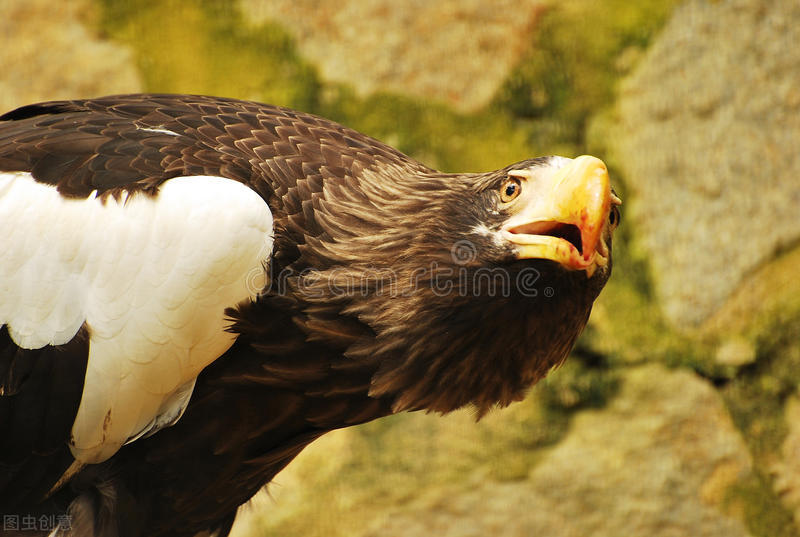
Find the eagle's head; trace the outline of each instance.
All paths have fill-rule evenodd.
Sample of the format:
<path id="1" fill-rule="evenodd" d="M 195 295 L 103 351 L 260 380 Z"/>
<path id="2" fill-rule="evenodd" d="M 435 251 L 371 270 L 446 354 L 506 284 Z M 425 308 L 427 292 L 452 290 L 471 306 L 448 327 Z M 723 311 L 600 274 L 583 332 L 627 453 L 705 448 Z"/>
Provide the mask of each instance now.
<path id="1" fill-rule="evenodd" d="M 472 402 L 482 414 L 494 405 L 503 406 L 521 398 L 527 388 L 564 360 L 585 324 L 593 302 L 611 274 L 611 236 L 619 220 L 619 198 L 612 192 L 605 164 L 591 155 L 576 158 L 546 157 L 523 161 L 493 172 L 474 174 L 445 174 L 423 169 L 410 173 L 408 167 L 385 162 L 358 170 L 359 174 L 325 177 L 320 189 L 300 183 L 277 200 L 273 291 L 296 302 L 294 324 L 301 327 L 308 340 L 336 347 L 348 361 L 373 364 L 377 371 L 370 380 L 370 395 L 391 398 L 394 410 L 423 409 L 446 412 Z"/>

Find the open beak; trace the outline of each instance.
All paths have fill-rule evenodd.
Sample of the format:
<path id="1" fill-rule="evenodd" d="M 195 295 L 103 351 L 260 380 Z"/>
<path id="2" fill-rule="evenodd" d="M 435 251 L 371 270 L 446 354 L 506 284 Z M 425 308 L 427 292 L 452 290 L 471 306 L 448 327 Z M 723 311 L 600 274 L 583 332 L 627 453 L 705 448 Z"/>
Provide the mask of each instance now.
<path id="1" fill-rule="evenodd" d="M 586 270 L 587 277 L 591 277 L 597 268 L 607 266 L 609 253 L 604 234 L 609 225 L 609 215 L 612 204 L 621 204 L 620 200 L 612 193 L 607 169 L 604 163 L 595 157 L 584 155 L 568 161 L 562 167 L 553 169 L 550 173 L 543 169 L 511 171 L 509 175 L 530 180 L 531 186 L 535 186 L 536 192 L 525 201 L 525 205 L 504 224 L 501 230 L 503 237 L 514 244 L 518 259 L 550 259 L 571 270 Z"/>

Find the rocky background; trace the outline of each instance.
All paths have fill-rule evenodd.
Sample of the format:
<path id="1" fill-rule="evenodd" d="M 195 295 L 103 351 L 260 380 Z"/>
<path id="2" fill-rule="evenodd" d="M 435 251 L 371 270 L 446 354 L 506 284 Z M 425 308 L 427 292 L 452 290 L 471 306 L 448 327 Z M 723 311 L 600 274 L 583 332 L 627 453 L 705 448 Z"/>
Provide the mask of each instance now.
<path id="1" fill-rule="evenodd" d="M 533 155 L 593 153 L 607 161 L 624 202 L 623 221 L 615 239 L 615 273 L 570 361 L 533 389 L 527 400 L 475 422 L 469 409 L 443 417 L 410 413 L 330 434 L 311 446 L 241 513 L 234 532 L 237 537 L 304 535 L 381 537 L 444 536 L 800 536 L 800 277 L 800 51 L 800 3 L 783 0 L 549 0 L 333 1 L 281 0 L 178 1 L 88 0 L 54 3 L 41 0 L 4 0 L 0 5 L 0 105 L 4 110 L 36 100 L 145 90 L 218 94 L 282 104 L 325 115 L 386 141 L 432 166 L 449 171 L 487 171 Z"/>

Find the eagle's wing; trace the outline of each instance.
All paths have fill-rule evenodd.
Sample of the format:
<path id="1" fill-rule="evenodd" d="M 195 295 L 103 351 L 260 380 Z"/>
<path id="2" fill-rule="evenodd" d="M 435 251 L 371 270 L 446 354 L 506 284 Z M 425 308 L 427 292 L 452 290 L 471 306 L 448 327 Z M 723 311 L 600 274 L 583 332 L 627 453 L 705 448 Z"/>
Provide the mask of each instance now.
<path id="1" fill-rule="evenodd" d="M 133 100 L 128 115 L 116 110 L 65 103 L 27 107 L 0 117 L 0 227 L 3 231 L 0 276 L 0 468 L 13 469 L 33 453 L 56 452 L 67 438 L 73 455 L 83 463 L 108 459 L 123 443 L 175 422 L 187 405 L 197 373 L 231 347 L 236 335 L 227 331 L 226 309 L 255 297 L 265 285 L 265 267 L 272 249 L 273 217 L 266 200 L 226 167 L 233 167 L 235 158 L 206 162 L 206 166 L 171 165 L 195 143 L 180 130 L 158 125 L 158 111 L 135 115 Z M 15 472 L 0 473 L 0 489 L 5 488 Z M 204 159 L 201 148 L 193 153 L 194 159 Z"/>

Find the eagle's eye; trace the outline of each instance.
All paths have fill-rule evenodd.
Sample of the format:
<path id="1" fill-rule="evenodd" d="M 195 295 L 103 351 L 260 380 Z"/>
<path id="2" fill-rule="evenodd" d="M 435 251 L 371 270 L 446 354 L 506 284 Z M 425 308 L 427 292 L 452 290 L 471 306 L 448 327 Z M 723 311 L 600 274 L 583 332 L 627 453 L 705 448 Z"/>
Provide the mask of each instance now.
<path id="1" fill-rule="evenodd" d="M 611 230 L 614 230 L 620 222 L 621 216 L 619 209 L 616 205 L 612 205 L 609 215 L 609 223 Z"/>
<path id="2" fill-rule="evenodd" d="M 508 177 L 500 188 L 500 198 L 503 203 L 509 203 L 519 196 L 523 187 L 518 179 L 513 177 Z"/>

